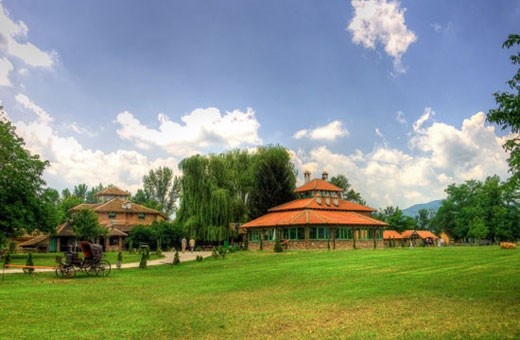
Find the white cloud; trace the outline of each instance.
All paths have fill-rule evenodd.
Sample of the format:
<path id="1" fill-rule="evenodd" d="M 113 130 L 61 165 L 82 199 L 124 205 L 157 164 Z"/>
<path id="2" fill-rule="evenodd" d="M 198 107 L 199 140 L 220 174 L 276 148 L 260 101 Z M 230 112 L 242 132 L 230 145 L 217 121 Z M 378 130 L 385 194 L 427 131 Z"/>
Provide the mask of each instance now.
<path id="1" fill-rule="evenodd" d="M 32 153 L 39 154 L 41 158 L 50 161 L 50 165 L 45 172 L 45 177 L 51 186 L 56 187 L 57 183 L 69 187 L 81 183 L 85 183 L 91 187 L 100 183 L 117 185 L 135 193 L 142 183 L 142 177 L 147 174 L 149 170 L 161 166 L 167 166 L 175 170 L 177 169 L 177 160 L 173 158 L 151 160 L 145 155 L 133 150 L 119 150 L 107 153 L 103 151 L 85 148 L 75 138 L 61 136 L 52 124 L 54 119 L 43 109 L 26 96 L 17 94 L 16 99 L 26 112 L 35 114 L 35 119 L 28 122 L 19 121 L 14 123 L 18 135 L 24 139 L 26 146 Z M 80 131 L 84 130 L 75 124 Z"/>
<path id="2" fill-rule="evenodd" d="M 144 125 L 131 113 L 126 111 L 118 114 L 116 120 L 120 127 L 117 132 L 121 138 L 132 141 L 140 148 L 147 149 L 153 146 L 159 147 L 174 155 L 187 155 L 205 149 L 213 149 L 234 148 L 246 145 L 260 145 L 262 141 L 258 134 L 260 126 L 252 109 L 248 108 L 245 113 L 237 110 L 223 114 L 216 108 L 208 108 L 206 109 L 197 109 L 181 117 L 182 123 L 172 121 L 167 115 L 160 113 L 157 118 L 159 123 L 158 129 L 150 128 Z"/>
<path id="3" fill-rule="evenodd" d="M 27 40 L 29 29 L 23 21 L 14 22 L 9 16 L 9 14 L 0 1 L 0 58 L 0 86 L 12 86 L 8 78 L 9 72 L 13 70 L 13 60 L 6 59 L 9 57 L 14 57 L 20 60 L 26 65 L 34 67 L 52 68 L 54 64 L 57 55 L 55 51 L 49 52 L 43 51 Z"/>
<path id="4" fill-rule="evenodd" d="M 355 190 L 359 191 L 369 204 L 376 208 L 391 205 L 405 208 L 413 204 L 426 202 L 445 197 L 444 189 L 451 183 L 461 183 L 470 179 L 484 180 L 487 176 L 498 174 L 503 180 L 508 177 L 507 155 L 502 148 L 504 138 L 497 137 L 494 126 L 485 126 L 485 114 L 480 112 L 465 120 L 460 128 L 441 123 L 435 123 L 426 129 L 422 127 L 428 116 L 432 114 L 431 108 L 426 108 L 423 115 L 416 124 L 417 128 L 412 131 L 409 142 L 411 150 L 407 152 L 385 146 L 381 146 L 368 153 L 364 153 L 358 150 L 349 155 L 335 153 L 323 146 L 314 148 L 307 153 L 300 150 L 295 153 L 296 167 L 301 173 L 306 170 L 312 171 L 318 177 L 322 170 L 328 171 L 330 176 L 343 174 L 347 176 Z"/>
<path id="5" fill-rule="evenodd" d="M 397 111 L 396 116 L 396 120 L 402 125 L 407 126 L 407 122 L 402 111 Z"/>
<path id="6" fill-rule="evenodd" d="M 426 107 L 423 114 L 421 116 L 413 125 L 413 131 L 415 132 L 419 132 L 421 129 L 423 124 L 426 122 L 435 115 L 435 113 L 432 109 L 431 107 Z"/>
<path id="7" fill-rule="evenodd" d="M 9 13 L 4 8 L 0 2 L 0 27 L 2 27 L 1 38 L 0 38 L 3 42 L 2 50 L 5 50 L 7 54 L 19 58 L 28 65 L 36 67 L 52 67 L 54 63 L 55 54 L 54 52 L 48 53 L 41 50 L 30 42 L 20 42 L 27 39 L 29 30 L 26 24 L 22 21 L 16 23 L 9 17 Z"/>
<path id="8" fill-rule="evenodd" d="M 12 85 L 9 79 L 9 73 L 13 70 L 13 66 L 11 62 L 6 58 L 4 57 L 5 58 L 0 58 L 0 86 L 4 86 L 8 87 L 12 86 Z"/>
<path id="9" fill-rule="evenodd" d="M 303 129 L 296 132 L 293 136 L 293 138 L 298 139 L 307 138 L 315 140 L 333 141 L 339 137 L 348 136 L 349 134 L 348 130 L 343 128 L 341 121 L 335 120 L 328 124 L 311 130 L 307 129 Z"/>
<path id="10" fill-rule="evenodd" d="M 410 44 L 417 40 L 416 35 L 406 27 L 404 15 L 406 9 L 401 9 L 399 1 L 385 0 L 352 0 L 352 5 L 354 9 L 354 16 L 348 26 L 348 30 L 352 33 L 352 41 L 357 44 L 361 44 L 366 48 L 375 49 L 378 42 L 384 45 L 385 52 L 394 59 L 394 73 L 405 73 L 406 71 L 401 61 L 402 56 L 407 50 Z"/>

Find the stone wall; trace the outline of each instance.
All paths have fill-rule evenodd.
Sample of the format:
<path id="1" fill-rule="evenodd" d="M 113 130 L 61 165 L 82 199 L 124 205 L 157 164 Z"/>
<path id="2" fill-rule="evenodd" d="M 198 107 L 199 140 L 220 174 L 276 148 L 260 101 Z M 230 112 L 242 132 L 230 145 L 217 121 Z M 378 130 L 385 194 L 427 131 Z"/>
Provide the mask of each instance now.
<path id="1" fill-rule="evenodd" d="M 331 250 L 334 249 L 334 243 L 332 239 L 328 244 L 327 240 L 289 240 L 287 244 L 287 250 L 296 249 L 304 249 L 308 250 L 315 249 L 329 249 L 329 244 Z M 353 249 L 353 240 L 335 240 L 335 249 L 340 250 L 349 249 Z M 374 240 L 356 240 L 356 249 L 374 249 Z M 273 252 L 275 241 L 263 241 L 263 251 Z M 248 245 L 248 250 L 260 250 L 260 242 L 252 242 L 250 241 Z M 383 240 L 376 240 L 376 248 L 380 249 L 384 248 L 384 244 Z"/>

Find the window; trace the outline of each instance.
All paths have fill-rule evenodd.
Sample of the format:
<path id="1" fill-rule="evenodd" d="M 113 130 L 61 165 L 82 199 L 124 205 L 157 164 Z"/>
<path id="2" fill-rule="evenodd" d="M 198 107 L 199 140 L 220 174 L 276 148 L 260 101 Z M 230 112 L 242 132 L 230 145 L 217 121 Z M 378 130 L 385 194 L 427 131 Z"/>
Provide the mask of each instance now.
<path id="1" fill-rule="evenodd" d="M 260 240 L 260 231 L 256 230 L 254 230 L 250 232 L 250 240 L 253 242 L 259 242 Z"/>
<path id="2" fill-rule="evenodd" d="M 283 230 L 283 239 L 296 240 L 301 240 L 305 239 L 305 233 L 304 228 L 288 228 Z"/>
<path id="3" fill-rule="evenodd" d="M 348 240 L 353 239 L 353 229 L 351 228 L 338 228 L 337 231 L 336 238 L 342 240 Z"/>
<path id="4" fill-rule="evenodd" d="M 360 228 L 362 229 L 359 229 L 359 239 L 362 240 L 370 239 L 369 235 L 369 231 L 373 229 L 369 228 L 371 229 L 364 228 Z"/>
<path id="5" fill-rule="evenodd" d="M 311 239 L 315 239 L 319 240 L 320 239 L 328 239 L 329 237 L 329 228 L 327 227 L 311 227 L 310 229 L 309 238 Z"/>
<path id="6" fill-rule="evenodd" d="M 368 229 L 368 238 L 370 239 L 374 239 L 374 234 L 375 236 L 375 238 L 380 240 L 381 238 L 382 240 L 383 232 L 381 227 L 377 227 L 379 228 L 372 228 Z"/>
<path id="7" fill-rule="evenodd" d="M 108 216 L 110 219 L 115 219 L 116 217 L 116 213 L 114 212 L 110 212 L 109 211 Z"/>
<path id="8" fill-rule="evenodd" d="M 138 213 L 138 219 L 142 220 L 145 219 L 145 214 L 143 213 Z"/>
<path id="9" fill-rule="evenodd" d="M 275 239 L 275 229 L 267 229 L 264 235 L 264 240 L 267 241 L 274 241 Z"/>

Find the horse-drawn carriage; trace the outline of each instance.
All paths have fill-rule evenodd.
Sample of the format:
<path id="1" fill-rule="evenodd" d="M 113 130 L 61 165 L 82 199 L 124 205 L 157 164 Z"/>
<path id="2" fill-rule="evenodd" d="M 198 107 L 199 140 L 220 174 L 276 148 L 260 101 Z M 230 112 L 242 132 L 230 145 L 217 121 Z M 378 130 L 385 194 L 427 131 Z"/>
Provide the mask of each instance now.
<path id="1" fill-rule="evenodd" d="M 84 257 L 80 258 L 78 253 L 71 250 L 65 253 L 65 262 L 61 258 L 57 258 L 57 264 L 55 272 L 58 277 L 71 277 L 75 276 L 78 270 L 87 274 L 87 275 L 108 276 L 111 270 L 111 264 L 105 259 L 103 259 L 103 254 L 101 245 L 95 244 L 85 241 L 81 241 L 79 245 Z"/>

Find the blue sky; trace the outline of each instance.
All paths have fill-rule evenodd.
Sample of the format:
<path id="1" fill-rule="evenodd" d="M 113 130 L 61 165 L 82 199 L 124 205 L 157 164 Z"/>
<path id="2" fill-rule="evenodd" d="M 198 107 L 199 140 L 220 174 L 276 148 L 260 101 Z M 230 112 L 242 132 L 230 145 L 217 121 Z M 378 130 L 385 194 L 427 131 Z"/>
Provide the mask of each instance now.
<path id="1" fill-rule="evenodd" d="M 52 162 L 44 176 L 49 186 L 60 189 L 78 184 L 112 183 L 135 192 L 148 170 L 162 165 L 176 169 L 182 159 L 196 153 L 219 152 L 234 148 L 251 148 L 266 144 L 281 144 L 289 149 L 301 177 L 305 169 L 317 176 L 325 169 L 332 176 L 344 173 L 373 208 L 395 205 L 402 207 L 444 197 L 446 185 L 496 174 L 507 178 L 506 155 L 500 146 L 507 132 L 485 122 L 485 112 L 495 106 L 492 92 L 506 89 L 506 82 L 515 72 L 507 57 L 513 52 L 500 48 L 508 34 L 520 32 L 520 1 L 242 1 L 46 1 L 4 0 L 0 2 L 0 96 L 6 117 L 14 123 L 29 149 Z"/>

